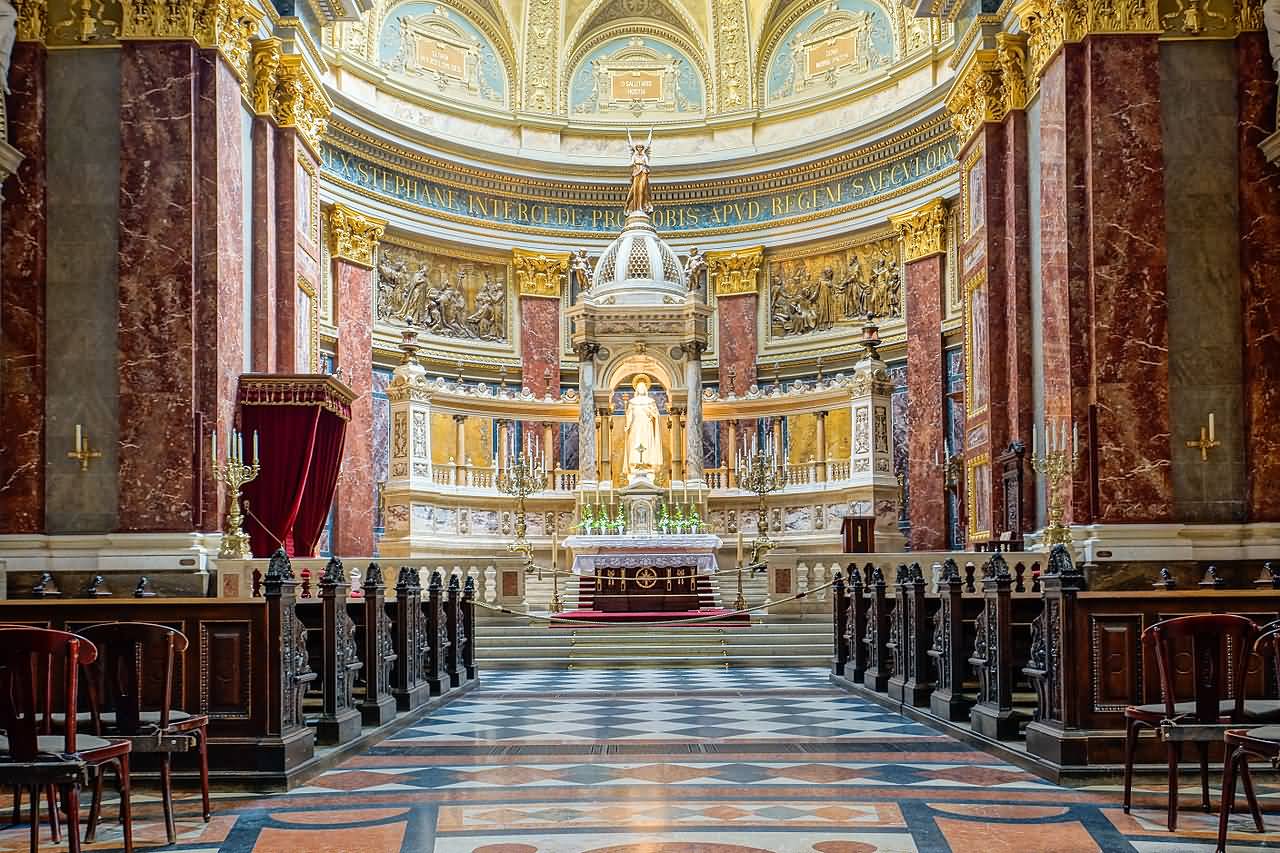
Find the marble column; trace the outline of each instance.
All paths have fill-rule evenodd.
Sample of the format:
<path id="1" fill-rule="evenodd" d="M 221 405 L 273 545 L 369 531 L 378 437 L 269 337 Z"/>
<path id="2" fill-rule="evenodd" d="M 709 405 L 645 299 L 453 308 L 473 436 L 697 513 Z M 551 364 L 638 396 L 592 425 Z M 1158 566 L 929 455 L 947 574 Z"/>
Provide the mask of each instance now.
<path id="1" fill-rule="evenodd" d="M 732 394 L 742 398 L 757 381 L 757 363 L 759 347 L 757 320 L 759 301 L 759 278 L 763 263 L 763 246 L 707 254 L 709 289 L 715 293 L 719 393 L 723 399 Z M 721 422 L 719 426 L 722 444 L 728 444 L 727 432 L 731 422 Z"/>
<path id="2" fill-rule="evenodd" d="M 1244 440 L 1247 477 L 1246 512 L 1248 521 L 1280 521 L 1280 332 L 1280 216 L 1280 167 L 1268 162 L 1258 146 L 1275 125 L 1277 88 L 1264 33 L 1249 32 L 1237 37 L 1239 157 L 1239 218 L 1241 229 L 1244 401 Z"/>
<path id="3" fill-rule="evenodd" d="M 123 42 L 120 49 L 121 95 L 120 150 L 120 221 L 118 259 L 119 506 L 118 529 L 123 532 L 191 531 L 197 507 L 196 457 L 205 458 L 193 433 L 196 324 L 201 322 L 194 300 L 197 280 L 195 244 L 199 211 L 196 147 L 215 144 L 196 124 L 201 111 L 197 100 L 198 50 L 189 42 Z"/>
<path id="4" fill-rule="evenodd" d="M 252 244 L 248 261 L 251 265 L 253 285 L 252 326 L 252 368 L 254 372 L 269 373 L 276 371 L 278 362 L 277 321 L 277 263 L 279 250 L 277 245 L 275 127 L 267 116 L 254 116 L 251 133 L 252 159 Z"/>
<path id="5" fill-rule="evenodd" d="M 597 457 L 594 396 L 595 388 L 595 366 L 594 359 L 599 346 L 592 343 L 580 343 L 575 346 L 575 353 L 579 360 L 579 392 L 580 398 L 579 421 L 579 487 L 586 490 L 589 483 L 592 490 L 597 480 Z"/>
<path id="6" fill-rule="evenodd" d="M 601 479 L 611 481 L 614 473 L 611 456 L 613 413 L 609 407 L 599 409 L 598 416 L 599 429 L 598 434 L 598 446 L 602 449 L 599 460 L 599 475 Z"/>
<path id="7" fill-rule="evenodd" d="M 4 179 L 1 232 L 3 239 L 0 285 L 0 337 L 4 351 L 0 363 L 0 533 L 39 533 L 45 530 L 45 412 L 47 364 L 45 350 L 45 270 L 47 261 L 46 106 L 46 49 L 39 42 L 20 42 L 14 45 L 8 80 L 9 143 L 24 156 L 15 174 Z"/>
<path id="8" fill-rule="evenodd" d="M 454 414 L 452 418 L 454 425 L 454 442 L 455 446 L 454 463 L 454 484 L 459 486 L 466 485 L 465 469 L 467 462 L 465 442 L 465 431 L 466 415 Z M 532 447 L 533 442 L 526 443 L 526 451 Z"/>
<path id="9" fill-rule="evenodd" d="M 348 556 L 371 556 L 374 552 L 375 491 L 373 453 L 372 342 L 374 280 L 373 269 L 378 244 L 384 234 L 386 223 L 335 203 L 328 212 L 328 228 L 337 333 L 337 363 L 346 384 L 355 392 L 343 450 L 343 459 L 335 492 L 332 553 Z M 314 337 L 307 347 L 312 350 L 316 345 Z"/>
<path id="10" fill-rule="evenodd" d="M 706 345 L 698 340 L 684 344 L 686 360 L 686 385 L 688 396 L 687 410 L 685 482 L 700 488 L 705 488 L 703 468 L 702 368 L 701 357 Z"/>
<path id="11" fill-rule="evenodd" d="M 941 550 L 947 546 L 944 467 L 936 461 L 936 454 L 943 445 L 943 381 L 941 332 L 946 206 L 939 198 L 893 221 L 903 234 L 903 250 L 906 263 L 905 304 L 907 323 L 908 447 L 909 507 L 911 526 L 911 549 L 916 550 Z"/>

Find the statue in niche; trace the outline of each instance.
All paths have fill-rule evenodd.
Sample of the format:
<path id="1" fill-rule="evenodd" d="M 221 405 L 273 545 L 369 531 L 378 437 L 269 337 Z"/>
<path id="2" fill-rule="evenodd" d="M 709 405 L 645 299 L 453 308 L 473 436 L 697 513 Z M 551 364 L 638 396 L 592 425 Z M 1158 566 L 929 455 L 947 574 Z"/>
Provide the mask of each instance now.
<path id="1" fill-rule="evenodd" d="M 664 462 L 659 430 L 659 414 L 656 402 L 648 393 L 650 381 L 647 375 L 639 374 L 633 381 L 634 394 L 625 402 L 624 415 L 626 442 L 626 468 L 632 481 L 643 479 Z"/>
<path id="2" fill-rule="evenodd" d="M 465 260 L 385 243 L 379 251 L 376 316 L 381 321 L 411 323 L 437 335 L 457 338 L 499 341 L 507 340 L 507 302 L 506 268 L 504 264 Z"/>
<path id="3" fill-rule="evenodd" d="M 570 271 L 579 294 L 590 291 L 592 268 L 586 249 L 579 249 L 574 252 L 570 262 Z"/>
<path id="4" fill-rule="evenodd" d="M 628 142 L 631 152 L 631 181 L 623 212 L 629 214 L 635 212 L 650 213 L 653 209 L 649 180 L 651 147 L 653 132 L 651 127 L 646 143 L 635 143 L 628 128 L 627 134 Z"/>
<path id="5" fill-rule="evenodd" d="M 696 247 L 691 250 L 685 265 L 685 271 L 689 292 L 695 292 L 700 289 L 707 267 L 705 256 Z"/>

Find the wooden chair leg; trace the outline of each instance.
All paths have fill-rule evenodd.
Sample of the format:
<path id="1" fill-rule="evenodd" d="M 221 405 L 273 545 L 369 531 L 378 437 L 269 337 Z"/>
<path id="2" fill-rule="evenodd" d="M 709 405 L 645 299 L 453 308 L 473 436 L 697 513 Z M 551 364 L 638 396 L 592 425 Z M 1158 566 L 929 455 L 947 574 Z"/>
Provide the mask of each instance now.
<path id="1" fill-rule="evenodd" d="M 1208 764 L 1209 746 L 1208 742 L 1197 742 L 1196 746 L 1199 753 L 1200 777 L 1201 775 L 1202 809 L 1206 812 L 1212 812 L 1209 793 L 1209 768 Z"/>
<path id="2" fill-rule="evenodd" d="M 67 821 L 68 853 L 80 853 L 79 820 L 79 785 L 68 785 L 63 787 L 63 803 Z"/>
<path id="3" fill-rule="evenodd" d="M 49 823 L 51 831 L 51 839 L 54 844 L 60 843 L 61 839 L 61 832 L 59 816 L 56 801 L 55 788 L 51 784 L 45 787 L 45 794 L 49 812 Z"/>
<path id="4" fill-rule="evenodd" d="M 203 727 L 197 731 L 200 776 L 203 816 L 204 822 L 209 822 L 211 818 L 211 813 L 208 770 L 207 736 L 207 728 Z"/>
<path id="5" fill-rule="evenodd" d="M 22 823 L 21 809 L 23 788 L 20 786 L 15 786 L 13 790 L 12 822 L 15 826 Z"/>
<path id="6" fill-rule="evenodd" d="M 1139 724 L 1136 720 L 1126 719 L 1126 728 L 1123 811 L 1127 814 L 1130 812 L 1131 802 L 1132 781 Z"/>
<path id="7" fill-rule="evenodd" d="M 1216 853 L 1225 853 L 1228 826 L 1234 803 L 1236 768 L 1236 764 L 1243 752 L 1239 747 L 1232 748 L 1228 743 L 1228 754 L 1224 766 L 1224 773 L 1219 814 L 1219 822 Z"/>
<path id="8" fill-rule="evenodd" d="M 96 839 L 96 830 L 101 814 L 102 792 L 103 778 L 105 771 L 104 767 L 95 767 L 93 790 L 85 837 L 85 843 L 94 843 Z"/>
<path id="9" fill-rule="evenodd" d="M 30 849 L 31 853 L 38 853 L 40 842 L 39 833 L 40 835 L 40 786 L 34 784 L 30 789 L 31 804 L 30 837 Z"/>
<path id="10" fill-rule="evenodd" d="M 169 753 L 162 753 L 160 760 L 160 771 L 163 811 L 168 844 L 176 844 L 176 830 L 173 813 L 171 782 L 171 757 Z"/>
<path id="11" fill-rule="evenodd" d="M 1250 811 L 1254 820 L 1256 830 L 1260 833 L 1265 832 L 1263 820 L 1252 783 L 1249 765 L 1249 754 L 1241 748 L 1240 767 L 1239 772 Z"/>
<path id="12" fill-rule="evenodd" d="M 1168 808 L 1167 825 L 1170 832 L 1175 831 L 1177 823 L 1178 797 L 1178 770 L 1180 751 L 1178 742 L 1172 741 L 1166 741 L 1168 765 Z"/>
<path id="13" fill-rule="evenodd" d="M 120 814 L 123 822 L 124 842 L 124 853 L 133 853 L 133 843 L 129 767 L 129 754 L 120 756 L 119 763 L 121 793 Z"/>

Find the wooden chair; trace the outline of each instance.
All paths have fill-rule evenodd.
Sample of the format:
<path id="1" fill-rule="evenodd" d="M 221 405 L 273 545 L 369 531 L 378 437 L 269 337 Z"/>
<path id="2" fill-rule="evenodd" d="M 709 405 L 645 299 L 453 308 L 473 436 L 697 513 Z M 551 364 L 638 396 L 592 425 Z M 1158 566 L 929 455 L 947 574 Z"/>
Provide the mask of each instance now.
<path id="1" fill-rule="evenodd" d="M 121 814 L 124 824 L 124 845 L 126 853 L 133 853 L 128 772 L 129 743 L 76 733 L 79 666 L 94 661 L 97 653 L 92 643 L 75 634 L 32 627 L 0 627 L 0 726 L 6 733 L 0 740 L 0 785 L 28 788 L 31 798 L 31 851 L 39 850 L 39 803 L 41 789 L 60 788 L 68 825 L 68 844 L 72 853 L 79 852 L 79 788 L 87 779 L 87 769 L 115 761 L 121 768 L 122 789 Z M 62 709 L 66 722 L 60 735 L 51 735 L 55 709 Z M 57 842 L 56 808 L 51 807 L 51 826 Z M 62 691 L 54 691 L 55 676 L 62 675 Z M 21 807 L 15 795 L 15 808 Z"/>
<path id="2" fill-rule="evenodd" d="M 171 754 L 196 749 L 199 757 L 203 820 L 210 820 L 207 748 L 208 715 L 195 715 L 171 706 L 176 657 L 188 649 L 188 637 L 174 628 L 153 623 L 115 622 L 88 626 L 79 633 L 97 645 L 100 657 L 91 669 L 89 685 L 92 721 L 98 736 L 127 739 L 135 752 L 159 753 L 163 811 L 169 844 L 177 842 L 172 803 Z M 100 809 L 102 781 L 100 774 L 95 782 L 86 840 L 93 841 Z"/>
<path id="3" fill-rule="evenodd" d="M 1250 775 L 1249 759 L 1254 757 L 1271 761 L 1273 767 L 1280 766 L 1280 725 L 1265 725 L 1249 729 L 1228 729 L 1224 735 L 1226 756 L 1219 814 L 1217 853 L 1225 853 L 1229 819 L 1234 809 L 1236 780 L 1242 781 L 1247 802 L 1258 833 L 1264 832 L 1263 820 Z M 1259 637 L 1254 647 L 1256 653 L 1270 656 L 1275 677 L 1280 678 L 1280 622 L 1272 622 Z"/>
<path id="4" fill-rule="evenodd" d="M 1221 740 L 1227 724 L 1243 722 L 1245 715 L 1244 680 L 1258 627 L 1250 619 L 1235 614 L 1197 614 L 1166 620 L 1147 627 L 1142 633 L 1142 645 L 1154 651 L 1163 702 L 1131 706 L 1125 709 L 1126 734 L 1123 811 L 1130 811 L 1134 755 L 1140 727 L 1154 728 L 1166 745 L 1168 760 L 1168 830 L 1176 830 L 1178 802 L 1178 772 L 1183 742 L 1195 742 L 1199 755 L 1203 809 L 1210 811 L 1208 783 L 1208 752 L 1210 743 Z M 1228 685 L 1236 685 L 1235 696 L 1227 699 Z M 1190 691 L 1184 690 L 1186 680 L 1190 680 Z"/>

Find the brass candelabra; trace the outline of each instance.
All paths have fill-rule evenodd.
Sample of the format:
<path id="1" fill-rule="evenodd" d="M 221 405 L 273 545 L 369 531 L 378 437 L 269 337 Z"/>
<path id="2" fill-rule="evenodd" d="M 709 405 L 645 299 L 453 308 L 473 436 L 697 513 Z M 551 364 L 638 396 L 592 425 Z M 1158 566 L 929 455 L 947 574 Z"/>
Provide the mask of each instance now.
<path id="1" fill-rule="evenodd" d="M 1078 432 L 1073 425 L 1068 436 L 1067 420 L 1046 424 L 1045 449 L 1040 453 L 1039 438 L 1033 427 L 1033 445 L 1030 463 L 1034 471 L 1046 478 L 1048 503 L 1048 523 L 1044 532 L 1044 543 L 1048 549 L 1057 544 L 1062 544 L 1070 548 L 1072 539 L 1069 528 L 1064 524 L 1065 510 L 1062 485 L 1064 480 L 1068 483 L 1078 461 Z"/>
<path id="2" fill-rule="evenodd" d="M 769 453 L 766 447 L 752 453 L 744 453 L 739 465 L 737 479 L 740 487 L 757 495 L 758 503 L 757 537 L 753 543 L 750 564 L 758 564 L 776 545 L 769 535 L 766 499 L 767 495 L 783 487 L 783 478 L 776 454 Z"/>
<path id="3" fill-rule="evenodd" d="M 256 479 L 260 472 L 257 432 L 253 437 L 253 463 L 246 465 L 244 461 L 243 436 L 237 431 L 233 431 L 230 437 L 226 460 L 220 465 L 218 461 L 216 434 L 212 442 L 212 458 L 215 478 L 228 487 L 228 508 L 219 557 L 229 559 L 244 559 L 250 556 L 249 538 L 242 527 L 244 518 L 241 512 L 241 490 L 244 485 Z"/>
<path id="4" fill-rule="evenodd" d="M 527 569 L 533 567 L 532 547 L 526 537 L 527 532 L 526 515 L 526 498 L 530 495 L 542 490 L 546 483 L 544 471 L 535 454 L 527 453 L 520 455 L 511 454 L 507 459 L 502 471 L 497 476 L 497 484 L 500 491 L 516 499 L 515 540 L 507 545 L 508 551 L 522 555 Z"/>

